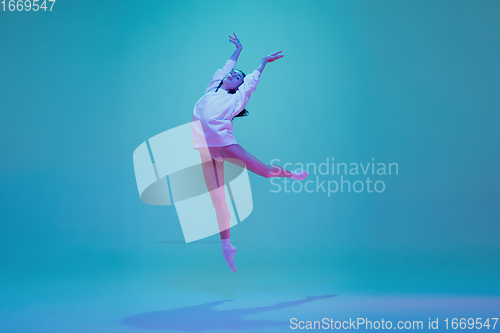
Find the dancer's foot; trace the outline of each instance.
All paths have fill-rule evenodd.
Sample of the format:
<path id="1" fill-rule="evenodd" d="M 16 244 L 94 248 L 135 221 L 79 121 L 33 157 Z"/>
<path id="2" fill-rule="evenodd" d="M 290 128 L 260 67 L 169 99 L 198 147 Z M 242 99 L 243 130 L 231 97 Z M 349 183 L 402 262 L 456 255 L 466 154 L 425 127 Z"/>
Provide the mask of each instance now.
<path id="1" fill-rule="evenodd" d="M 292 175 L 290 178 L 294 180 L 303 180 L 308 177 L 309 173 L 306 171 L 298 172 L 293 170 Z"/>
<path id="2" fill-rule="evenodd" d="M 223 248 L 223 255 L 226 262 L 233 272 L 236 272 L 237 270 L 234 263 L 234 255 L 237 250 L 237 248 L 236 247 L 231 245 Z"/>

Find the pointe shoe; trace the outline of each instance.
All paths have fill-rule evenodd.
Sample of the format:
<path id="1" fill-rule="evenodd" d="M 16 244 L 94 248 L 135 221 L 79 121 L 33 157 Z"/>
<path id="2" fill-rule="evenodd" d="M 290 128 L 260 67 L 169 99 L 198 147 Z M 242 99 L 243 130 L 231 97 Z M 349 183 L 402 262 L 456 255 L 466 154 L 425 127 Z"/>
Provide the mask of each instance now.
<path id="1" fill-rule="evenodd" d="M 309 173 L 306 171 L 298 172 L 293 170 L 292 175 L 290 178 L 294 180 L 303 180 L 308 177 Z"/>
<path id="2" fill-rule="evenodd" d="M 223 250 L 223 255 L 226 262 L 233 272 L 236 272 L 237 270 L 234 263 L 234 255 L 237 250 L 237 248 L 233 246 L 231 246 L 228 248 Z"/>

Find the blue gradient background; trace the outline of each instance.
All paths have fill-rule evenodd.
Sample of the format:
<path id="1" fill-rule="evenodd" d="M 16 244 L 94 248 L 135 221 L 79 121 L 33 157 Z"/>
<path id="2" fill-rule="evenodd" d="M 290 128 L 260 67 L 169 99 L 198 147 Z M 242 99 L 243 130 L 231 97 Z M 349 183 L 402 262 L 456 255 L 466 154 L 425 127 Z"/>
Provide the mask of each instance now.
<path id="1" fill-rule="evenodd" d="M 312 320 L 361 317 L 427 321 L 429 317 L 500 317 L 499 164 L 500 3 L 496 1 L 175 1 L 57 1 L 52 12 L 0 12 L 1 194 L 0 332 L 52 332 L 223 331 L 287 332 L 289 319 Z M 247 108 L 251 116 L 234 120 L 237 142 L 267 164 L 275 158 L 284 162 L 323 163 L 328 158 L 347 163 L 399 163 L 399 174 L 377 178 L 387 184 L 384 193 L 274 193 L 269 180 L 250 173 L 255 208 L 249 218 L 231 229 L 231 242 L 239 248 L 235 258 L 238 273 L 232 274 L 222 257 L 218 235 L 185 245 L 174 206 L 148 206 L 139 200 L 132 162 L 133 150 L 150 137 L 190 121 L 192 110 L 216 68 L 220 68 L 235 49 L 226 36 L 235 31 L 244 45 L 237 67 L 249 74 L 266 54 L 281 50 L 286 57 L 267 66 Z M 246 317 L 237 317 L 248 309 L 330 295 L 336 296 L 281 309 L 277 307 Z M 232 308 L 242 312 L 227 312 L 228 327 L 220 328 L 211 316 Z M 193 306 L 226 300 L 211 311 L 193 311 Z M 185 327 L 192 320 L 199 320 L 197 329 Z M 126 319 L 140 315 L 139 322 Z M 156 320 L 155 329 L 147 324 Z"/>

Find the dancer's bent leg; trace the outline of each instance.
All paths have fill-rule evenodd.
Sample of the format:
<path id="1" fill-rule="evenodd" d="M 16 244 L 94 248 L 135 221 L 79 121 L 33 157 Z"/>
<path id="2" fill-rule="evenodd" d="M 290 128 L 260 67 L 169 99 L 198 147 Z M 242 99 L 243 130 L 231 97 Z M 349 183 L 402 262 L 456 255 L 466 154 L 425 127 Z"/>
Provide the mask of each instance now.
<path id="1" fill-rule="evenodd" d="M 250 171 L 261 176 L 266 178 L 275 177 L 285 177 L 289 178 L 292 176 L 292 172 L 286 170 L 281 167 L 276 165 L 270 166 L 265 164 L 248 152 L 242 147 L 238 144 L 233 144 L 228 146 L 222 147 L 220 149 L 221 156 L 226 160 L 231 163 L 236 164 L 242 167 L 246 167 Z"/>

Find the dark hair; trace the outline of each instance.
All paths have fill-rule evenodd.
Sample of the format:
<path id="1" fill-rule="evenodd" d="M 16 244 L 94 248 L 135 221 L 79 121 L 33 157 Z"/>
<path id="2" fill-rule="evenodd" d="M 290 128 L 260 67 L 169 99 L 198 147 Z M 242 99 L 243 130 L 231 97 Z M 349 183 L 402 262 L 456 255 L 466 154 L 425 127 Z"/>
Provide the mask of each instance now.
<path id="1" fill-rule="evenodd" d="M 233 118 L 240 117 L 244 117 L 249 115 L 249 112 L 245 109 L 244 109 Z M 235 94 L 237 90 L 238 89 L 234 89 L 227 92 L 230 94 Z M 239 72 L 243 75 L 243 78 L 245 78 L 246 74 L 242 71 L 237 69 L 234 69 Z M 222 79 L 219 85 L 215 91 L 216 93 L 221 86 L 222 86 L 223 81 Z"/>

